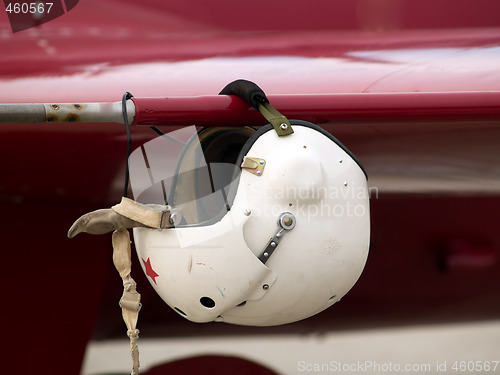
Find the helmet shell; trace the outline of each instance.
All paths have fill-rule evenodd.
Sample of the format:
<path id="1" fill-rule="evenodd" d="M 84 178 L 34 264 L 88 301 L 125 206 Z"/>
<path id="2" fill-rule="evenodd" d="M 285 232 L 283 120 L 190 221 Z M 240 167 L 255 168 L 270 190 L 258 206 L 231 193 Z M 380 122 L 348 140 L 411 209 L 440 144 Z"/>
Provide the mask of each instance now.
<path id="1" fill-rule="evenodd" d="M 370 233 L 369 194 L 366 175 L 355 157 L 331 135 L 315 125 L 300 121 L 291 121 L 294 131 L 292 135 L 280 137 L 269 127 L 263 127 L 252 136 L 243 147 L 236 167 L 240 173 L 228 189 L 228 204 L 230 208 L 220 220 L 163 230 L 134 228 L 135 245 L 144 270 L 148 275 L 147 264 L 154 269 L 155 277 L 149 277 L 151 284 L 162 298 L 181 315 L 194 322 L 222 321 L 235 324 L 263 326 L 285 324 L 306 318 L 322 311 L 341 299 L 353 286 L 361 274 L 367 260 Z M 296 221 L 293 229 L 284 231 L 280 242 L 265 264 L 258 259 L 271 239 L 280 229 L 278 218 L 285 212 L 292 214 Z M 260 173 L 239 166 L 245 156 L 260 161 L 264 166 Z"/>

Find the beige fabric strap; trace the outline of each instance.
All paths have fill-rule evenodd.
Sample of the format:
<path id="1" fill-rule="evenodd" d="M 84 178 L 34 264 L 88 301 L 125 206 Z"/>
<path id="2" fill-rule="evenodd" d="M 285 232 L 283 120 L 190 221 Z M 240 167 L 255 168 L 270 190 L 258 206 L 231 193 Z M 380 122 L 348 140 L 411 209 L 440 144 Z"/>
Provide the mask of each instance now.
<path id="1" fill-rule="evenodd" d="M 177 215 L 173 213 L 168 205 L 145 205 L 124 197 L 121 202 L 110 209 L 102 209 L 88 213 L 77 219 L 68 232 L 68 237 L 72 238 L 83 231 L 92 234 L 104 234 L 113 231 L 112 239 L 113 249 L 113 262 L 123 281 L 123 292 L 120 302 L 123 319 L 127 327 L 127 334 L 130 339 L 131 354 L 133 363 L 132 375 L 139 375 L 139 353 L 137 342 L 139 335 L 139 331 L 136 327 L 140 308 L 140 295 L 136 290 L 136 283 L 131 276 L 131 256 L 130 235 L 127 228 L 142 227 L 161 229 L 173 227 Z"/>
<path id="2" fill-rule="evenodd" d="M 127 334 L 130 340 L 131 355 L 133 363 L 132 375 L 139 375 L 139 352 L 137 342 L 139 335 L 139 331 L 136 327 L 138 319 L 138 315 L 141 307 L 140 299 L 140 295 L 136 290 L 136 283 L 131 276 L 131 255 L 130 236 L 127 229 L 121 228 L 114 231 L 112 236 L 113 252 L 113 262 L 123 281 L 123 293 L 120 302 L 123 319 L 127 327 Z"/>
<path id="3" fill-rule="evenodd" d="M 127 218 L 142 224 L 145 226 L 152 228 L 163 229 L 168 228 L 173 226 L 171 215 L 171 208 L 167 205 L 147 205 L 139 203 L 123 196 L 120 204 L 113 206 L 112 210 L 121 215 Z"/>

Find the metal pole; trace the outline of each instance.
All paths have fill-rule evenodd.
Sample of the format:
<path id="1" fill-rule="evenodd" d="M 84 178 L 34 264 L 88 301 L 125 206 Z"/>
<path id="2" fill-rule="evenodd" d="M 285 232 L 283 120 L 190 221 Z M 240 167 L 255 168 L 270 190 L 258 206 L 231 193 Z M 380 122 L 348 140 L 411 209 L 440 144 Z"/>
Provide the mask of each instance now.
<path id="1" fill-rule="evenodd" d="M 274 107 L 290 119 L 301 119 L 319 124 L 332 123 L 399 123 L 500 121 L 500 91 L 487 91 L 485 92 L 425 92 L 403 93 L 355 93 L 292 95 L 268 95 L 269 100 Z M 259 113 L 238 97 L 230 95 L 214 95 L 210 96 L 137 98 L 127 99 L 127 111 L 129 123 L 136 126 L 166 125 L 179 126 L 193 125 L 206 126 L 230 126 L 263 125 L 266 121 Z M 72 123 L 79 122 L 102 123 L 123 123 L 122 102 L 101 103 L 0 104 L 0 123 Z"/>
<path id="2" fill-rule="evenodd" d="M 122 101 L 117 102 L 89 103 L 22 103 L 0 104 L 0 123 L 70 123 L 79 122 L 102 123 L 124 123 L 122 112 Z M 127 100 L 126 104 L 129 121 L 131 123 L 136 114 L 134 102 Z"/>
<path id="3" fill-rule="evenodd" d="M 336 123 L 392 123 L 500 121 L 500 91 L 487 91 L 485 92 L 434 92 L 386 93 L 354 93 L 291 95 L 268 95 L 271 105 L 288 118 L 309 121 L 317 124 Z M 229 126 L 262 125 L 267 122 L 261 114 L 235 95 L 215 95 L 214 96 L 147 98 L 133 98 L 137 112 L 132 125 L 170 125 Z"/>
<path id="4" fill-rule="evenodd" d="M 0 123 L 38 123 L 45 122 L 45 109 L 43 104 L 26 104 L 0 104 Z"/>

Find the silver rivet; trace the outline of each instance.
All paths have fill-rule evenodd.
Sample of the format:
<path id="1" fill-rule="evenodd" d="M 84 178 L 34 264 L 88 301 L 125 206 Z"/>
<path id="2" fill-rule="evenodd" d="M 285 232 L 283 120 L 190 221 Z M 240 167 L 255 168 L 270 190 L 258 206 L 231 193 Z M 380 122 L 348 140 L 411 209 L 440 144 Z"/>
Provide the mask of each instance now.
<path id="1" fill-rule="evenodd" d="M 265 160 L 261 159 L 260 161 L 259 159 L 259 162 L 262 166 L 265 162 Z"/>
<path id="2" fill-rule="evenodd" d="M 271 247 L 276 247 L 276 241 L 275 243 L 274 241 L 270 243 Z"/>
<path id="3" fill-rule="evenodd" d="M 347 188 L 348 184 L 347 182 L 346 182 L 344 182 L 344 186 L 346 186 Z"/>
<path id="4" fill-rule="evenodd" d="M 339 163 L 343 163 L 343 160 L 341 159 L 339 159 Z"/>
<path id="5" fill-rule="evenodd" d="M 261 172 L 263 171 L 260 170 L 256 171 L 257 176 L 258 175 L 261 175 L 263 173 Z"/>
<path id="6" fill-rule="evenodd" d="M 250 216 L 251 214 L 251 210 L 245 210 L 244 215 L 246 216 Z"/>
<path id="7" fill-rule="evenodd" d="M 285 218 L 284 216 L 283 222 L 287 227 L 291 226 L 293 223 L 293 218 L 290 216 L 286 216 Z"/>
<path id="8" fill-rule="evenodd" d="M 268 284 L 264 284 L 263 287 L 264 290 L 268 290 L 269 289 L 269 285 Z"/>
<path id="9" fill-rule="evenodd" d="M 281 238 L 282 237 L 282 233 L 277 233 L 276 236 L 277 238 Z"/>
<path id="10" fill-rule="evenodd" d="M 280 126 L 280 127 L 282 130 L 286 130 L 288 129 L 288 125 L 286 123 L 282 123 Z"/>
<path id="11" fill-rule="evenodd" d="M 264 251 L 264 255 L 263 253 L 264 257 L 266 257 L 266 259 L 269 255 L 269 253 L 265 252 Z"/>

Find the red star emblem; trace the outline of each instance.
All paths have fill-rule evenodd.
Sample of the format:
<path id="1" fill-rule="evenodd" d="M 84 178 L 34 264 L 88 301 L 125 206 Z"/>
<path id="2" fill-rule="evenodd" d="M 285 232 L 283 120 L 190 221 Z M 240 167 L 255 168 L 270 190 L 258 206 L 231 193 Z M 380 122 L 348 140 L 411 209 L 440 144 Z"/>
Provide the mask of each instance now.
<path id="1" fill-rule="evenodd" d="M 150 260 L 150 258 L 147 259 L 147 261 L 141 258 L 144 264 L 145 268 L 146 275 L 150 277 L 153 281 L 156 285 L 157 284 L 155 278 L 159 276 L 152 268 Z"/>

